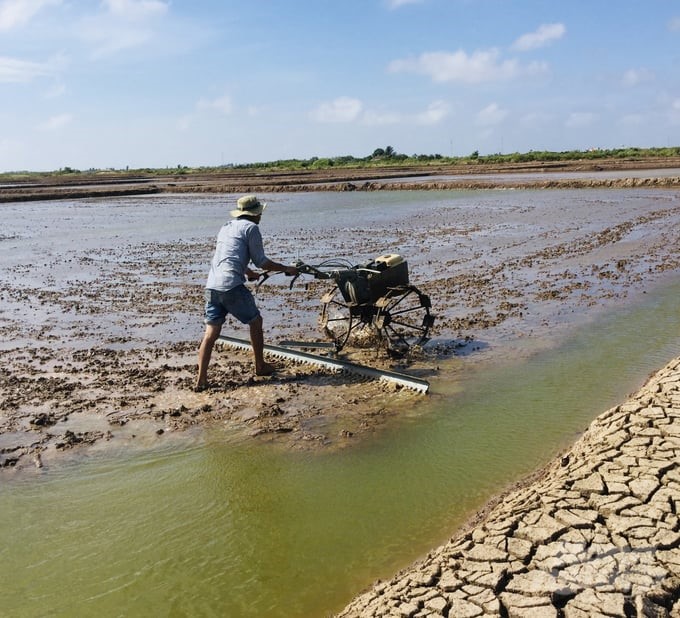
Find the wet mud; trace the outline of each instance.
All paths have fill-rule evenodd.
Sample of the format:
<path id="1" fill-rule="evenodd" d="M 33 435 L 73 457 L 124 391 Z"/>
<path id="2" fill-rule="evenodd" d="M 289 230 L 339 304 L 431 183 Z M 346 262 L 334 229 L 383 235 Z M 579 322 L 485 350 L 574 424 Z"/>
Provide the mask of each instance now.
<path id="1" fill-rule="evenodd" d="M 89 173 L 47 174 L 0 185 L 0 202 L 116 197 L 168 193 L 245 193 L 377 191 L 405 190 L 492 189 L 500 187 L 518 189 L 680 187 L 680 157 L 660 157 L 647 159 L 573 160 L 498 164 L 473 162 L 455 164 L 389 165 L 349 168 L 280 170 L 225 168 L 206 170 L 182 170 L 178 173 L 98 171 Z"/>
<path id="2" fill-rule="evenodd" d="M 212 426 L 224 426 L 246 439 L 295 449 L 345 448 L 387 425 L 392 417 L 416 408 L 423 395 L 365 379 L 279 359 L 274 377 L 257 378 L 249 352 L 217 346 L 209 372 L 210 389 L 196 394 L 193 390 L 197 346 L 200 341 L 203 283 L 216 229 L 210 222 L 209 233 L 189 238 L 169 232 L 154 242 L 146 236 L 104 231 L 93 221 L 87 233 L 70 230 L 62 215 L 40 206 L 40 226 L 16 224 L 0 237 L 5 256 L 0 265 L 0 338 L 4 362 L 0 368 L 0 474 L 57 465 L 63 455 L 86 455 L 89 447 Z M 263 233 L 268 254 L 275 258 L 302 253 L 307 261 L 335 255 L 354 256 L 381 255 L 387 246 L 408 257 L 412 283 L 431 296 L 436 320 L 430 343 L 397 362 L 368 347 L 346 350 L 351 360 L 398 370 L 441 383 L 454 381 L 462 366 L 509 359 L 529 340 L 531 349 L 550 342 L 596 312 L 628 301 L 680 272 L 680 195 L 676 190 L 632 189 L 612 192 L 538 192 L 529 197 L 495 192 L 462 200 L 440 195 L 443 207 L 424 208 L 376 219 L 367 227 L 353 227 L 345 220 L 328 215 L 321 223 L 294 232 L 272 218 Z M 325 283 L 306 279 L 290 290 L 284 278 L 273 278 L 256 291 L 269 344 L 285 339 L 325 340 L 316 323 Z M 81 201 L 80 207 L 110 213 L 129 204 L 124 199 Z M 186 216 L 187 201 L 176 204 L 167 196 L 162 206 L 173 216 Z M 153 226 L 155 201 L 135 205 L 143 220 L 146 207 Z M 246 338 L 246 329 L 231 324 L 233 334 Z"/>

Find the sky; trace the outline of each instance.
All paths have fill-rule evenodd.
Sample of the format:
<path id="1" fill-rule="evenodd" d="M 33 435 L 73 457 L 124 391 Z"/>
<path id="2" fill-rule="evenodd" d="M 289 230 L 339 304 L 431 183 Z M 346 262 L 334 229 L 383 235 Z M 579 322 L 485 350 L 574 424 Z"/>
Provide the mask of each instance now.
<path id="1" fill-rule="evenodd" d="M 364 157 L 390 145 L 397 153 L 466 156 L 477 150 L 480 154 L 680 145 L 680 0 L 0 0 L 0 171 L 206 166 L 344 156 Z"/>

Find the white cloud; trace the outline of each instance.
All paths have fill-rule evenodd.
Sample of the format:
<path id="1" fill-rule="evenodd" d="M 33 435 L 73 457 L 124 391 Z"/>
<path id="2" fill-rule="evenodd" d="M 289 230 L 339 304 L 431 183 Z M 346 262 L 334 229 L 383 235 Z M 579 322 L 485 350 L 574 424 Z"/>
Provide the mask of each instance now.
<path id="1" fill-rule="evenodd" d="M 53 116 L 43 123 L 38 127 L 40 130 L 49 131 L 55 131 L 60 129 L 71 123 L 73 118 L 71 114 L 64 113 L 57 115 Z"/>
<path id="2" fill-rule="evenodd" d="M 231 98 L 227 95 L 211 100 L 200 99 L 197 104 L 197 110 L 208 110 L 215 111 L 227 115 L 231 113 L 233 108 Z"/>
<path id="3" fill-rule="evenodd" d="M 533 63 L 524 67 L 514 59 L 501 60 L 498 49 L 490 49 L 482 51 L 476 51 L 469 55 L 464 50 L 459 50 L 453 53 L 443 52 L 426 52 L 415 58 L 396 60 L 391 62 L 388 66 L 388 71 L 396 73 L 401 72 L 410 72 L 427 75 L 437 82 L 458 81 L 468 83 L 478 83 L 511 79 L 525 73 L 537 73 L 547 71 L 547 65 L 540 63 Z"/>
<path id="4" fill-rule="evenodd" d="M 646 119 L 644 115 L 637 113 L 630 113 L 623 115 L 620 119 L 620 123 L 627 127 L 634 127 L 643 125 Z"/>
<path id="5" fill-rule="evenodd" d="M 680 17 L 675 17 L 670 20 L 668 24 L 669 30 L 676 32 L 680 32 Z"/>
<path id="6" fill-rule="evenodd" d="M 82 39 L 93 46 L 92 57 L 97 58 L 110 56 L 122 51 L 142 46 L 152 39 L 155 35 L 154 20 L 164 16 L 168 10 L 169 4 L 157 0 L 105 0 L 104 5 L 108 11 L 99 15 L 82 19 L 78 31 Z"/>
<path id="7" fill-rule="evenodd" d="M 622 78 L 622 83 L 624 86 L 631 87 L 635 86 L 641 83 L 653 80 L 655 74 L 651 71 L 643 68 L 644 69 L 630 69 L 625 72 Z"/>
<path id="8" fill-rule="evenodd" d="M 593 124 L 596 119 L 596 115 L 590 112 L 574 112 L 569 115 L 564 125 L 568 128 L 581 128 L 589 126 Z"/>
<path id="9" fill-rule="evenodd" d="M 366 126 L 384 126 L 401 124 L 420 125 L 434 125 L 442 121 L 450 112 L 449 106 L 446 102 L 438 100 L 433 102 L 422 112 L 414 114 L 407 114 L 397 111 L 386 110 L 364 109 L 364 105 L 360 101 L 346 97 L 340 97 L 334 101 L 322 104 L 310 114 L 316 122 L 336 123 L 357 121 Z"/>
<path id="10" fill-rule="evenodd" d="M 135 21 L 159 16 L 164 14 L 168 11 L 169 5 L 165 2 L 158 0 L 105 0 L 105 4 L 109 10 L 110 14 L 123 19 Z"/>
<path id="11" fill-rule="evenodd" d="M 132 29 L 119 27 L 114 24 L 108 24 L 104 22 L 92 21 L 90 22 L 85 22 L 83 27 L 80 31 L 82 38 L 87 42 L 93 45 L 92 57 L 96 59 L 110 56 L 118 52 L 140 46 L 144 44 L 152 38 L 152 32 L 147 29 Z"/>
<path id="12" fill-rule="evenodd" d="M 394 125 L 400 123 L 403 119 L 402 115 L 396 112 L 379 112 L 371 110 L 367 110 L 363 115 L 361 119 L 363 124 L 371 126 L 379 126 Z"/>
<path id="13" fill-rule="evenodd" d="M 15 146 L 16 144 L 12 140 L 4 138 L 0 139 L 0 153 L 10 153 Z"/>
<path id="14" fill-rule="evenodd" d="M 476 114 L 476 124 L 484 126 L 490 126 L 499 124 L 507 117 L 508 111 L 503 109 L 496 103 L 491 103 Z"/>
<path id="15" fill-rule="evenodd" d="M 0 3 L 0 31 L 6 31 L 16 27 L 19 27 L 27 23 L 42 9 L 49 6 L 55 6 L 61 4 L 61 0 L 5 0 Z"/>
<path id="16" fill-rule="evenodd" d="M 46 62 L 40 62 L 28 61 L 15 58 L 0 56 L 0 83 L 20 83 L 32 81 L 33 79 L 52 75 L 59 71 L 63 66 L 65 62 L 64 58 L 60 56 L 55 57 Z"/>
<path id="17" fill-rule="evenodd" d="M 431 103 L 425 111 L 416 116 L 416 123 L 422 125 L 435 125 L 442 121 L 450 112 L 450 107 L 445 101 L 438 100 Z"/>
<path id="18" fill-rule="evenodd" d="M 341 123 L 352 122 L 358 118 L 363 108 L 362 102 L 357 99 L 343 96 L 339 97 L 332 101 L 323 103 L 311 112 L 312 119 L 318 122 L 327 123 Z"/>
<path id="19" fill-rule="evenodd" d="M 58 98 L 64 95 L 67 91 L 66 86 L 62 83 L 56 83 L 44 93 L 44 98 L 51 99 Z"/>
<path id="20" fill-rule="evenodd" d="M 545 112 L 529 112 L 520 118 L 520 126 L 529 129 L 540 129 L 553 123 L 553 115 Z"/>
<path id="21" fill-rule="evenodd" d="M 29 81 L 35 77 L 43 76 L 49 74 L 49 70 L 45 64 L 5 57 L 0 57 L 0 82 L 24 82 Z"/>
<path id="22" fill-rule="evenodd" d="M 423 0 L 386 0 L 386 3 L 389 9 L 396 9 L 406 5 L 422 3 Z"/>
<path id="23" fill-rule="evenodd" d="M 425 111 L 415 114 L 405 114 L 397 111 L 385 110 L 365 109 L 363 104 L 360 100 L 348 97 L 340 97 L 332 101 L 320 105 L 309 114 L 314 121 L 324 123 L 342 123 L 359 122 L 363 125 L 370 126 L 384 126 L 402 124 L 433 125 L 438 123 L 449 114 L 449 106 L 443 101 L 436 101 L 430 104 Z"/>
<path id="24" fill-rule="evenodd" d="M 232 113 L 233 107 L 231 99 L 228 94 L 214 99 L 210 99 L 202 98 L 197 101 L 195 105 L 195 111 L 183 115 L 177 118 L 176 122 L 176 126 L 179 131 L 184 132 L 188 131 L 194 124 L 200 122 L 201 114 L 198 112 L 216 112 L 223 115 L 228 115 Z"/>
<path id="25" fill-rule="evenodd" d="M 177 126 L 178 130 L 183 132 L 188 130 L 191 126 L 194 120 L 194 114 L 186 114 L 177 119 Z"/>
<path id="26" fill-rule="evenodd" d="M 669 117 L 672 124 L 676 125 L 680 124 L 680 98 L 675 98 L 671 103 L 669 113 Z"/>
<path id="27" fill-rule="evenodd" d="M 559 22 L 552 24 L 543 24 L 534 32 L 525 34 L 521 36 L 513 43 L 512 48 L 521 51 L 527 51 L 545 46 L 550 43 L 563 37 L 566 32 L 565 26 Z"/>

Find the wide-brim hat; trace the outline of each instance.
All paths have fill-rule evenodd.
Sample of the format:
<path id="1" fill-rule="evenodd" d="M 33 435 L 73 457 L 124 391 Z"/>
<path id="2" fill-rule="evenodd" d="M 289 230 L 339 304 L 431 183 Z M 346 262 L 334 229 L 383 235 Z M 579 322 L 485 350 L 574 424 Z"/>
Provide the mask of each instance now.
<path id="1" fill-rule="evenodd" d="M 266 207 L 266 203 L 261 202 L 255 195 L 245 195 L 237 200 L 237 209 L 231 211 L 230 213 L 232 217 L 238 217 L 246 215 L 249 216 L 260 216 Z"/>

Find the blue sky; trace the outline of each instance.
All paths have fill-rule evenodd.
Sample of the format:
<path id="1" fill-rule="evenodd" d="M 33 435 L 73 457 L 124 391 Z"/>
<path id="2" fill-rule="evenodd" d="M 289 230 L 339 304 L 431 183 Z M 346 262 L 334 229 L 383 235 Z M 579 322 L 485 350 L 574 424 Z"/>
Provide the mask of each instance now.
<path id="1" fill-rule="evenodd" d="M 298 158 L 369 155 L 378 147 L 392 146 L 398 153 L 458 155 L 554 150 L 680 145 L 680 2 L 674 0 L 337 0 L 0 0 L 0 171 L 35 170 L 216 165 Z"/>

